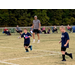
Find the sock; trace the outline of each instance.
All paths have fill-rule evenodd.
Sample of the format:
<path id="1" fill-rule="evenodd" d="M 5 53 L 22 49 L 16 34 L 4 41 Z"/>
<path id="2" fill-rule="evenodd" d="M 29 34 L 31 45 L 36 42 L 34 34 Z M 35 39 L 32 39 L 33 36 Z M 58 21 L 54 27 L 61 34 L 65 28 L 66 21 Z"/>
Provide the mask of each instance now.
<path id="1" fill-rule="evenodd" d="M 35 39 L 32 40 L 35 41 Z"/>
<path id="2" fill-rule="evenodd" d="M 63 60 L 65 60 L 65 55 L 62 55 Z"/>
<path id="3" fill-rule="evenodd" d="M 24 49 L 27 51 L 28 51 L 28 49 Z"/>
<path id="4" fill-rule="evenodd" d="M 40 40 L 37 41 L 40 42 Z"/>
<path id="5" fill-rule="evenodd" d="M 70 54 L 66 52 L 65 51 L 65 55 L 71 56 L 70 55 Z"/>
<path id="6" fill-rule="evenodd" d="M 31 46 L 28 47 L 31 48 Z"/>

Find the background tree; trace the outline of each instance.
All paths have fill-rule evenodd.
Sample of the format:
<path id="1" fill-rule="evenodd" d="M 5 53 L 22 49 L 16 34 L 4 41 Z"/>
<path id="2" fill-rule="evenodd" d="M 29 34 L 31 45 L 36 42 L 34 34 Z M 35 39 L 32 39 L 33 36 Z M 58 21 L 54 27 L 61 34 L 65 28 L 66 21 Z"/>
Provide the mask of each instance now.
<path id="1" fill-rule="evenodd" d="M 44 10 L 40 9 L 35 9 L 37 10 L 33 10 L 33 14 L 38 16 L 38 19 L 40 19 L 42 25 L 48 25 L 49 21 L 49 17 L 47 15 L 47 10 L 43 9 Z"/>
<path id="2" fill-rule="evenodd" d="M 20 26 L 31 26 L 32 25 L 32 21 L 33 21 L 35 15 L 37 15 L 39 20 L 41 21 L 41 25 L 44 26 L 60 25 L 65 25 L 70 24 L 71 25 L 75 25 L 75 10 L 73 9 L 0 9 L 0 27 L 9 26 L 10 27 L 14 27 L 18 24 Z"/>

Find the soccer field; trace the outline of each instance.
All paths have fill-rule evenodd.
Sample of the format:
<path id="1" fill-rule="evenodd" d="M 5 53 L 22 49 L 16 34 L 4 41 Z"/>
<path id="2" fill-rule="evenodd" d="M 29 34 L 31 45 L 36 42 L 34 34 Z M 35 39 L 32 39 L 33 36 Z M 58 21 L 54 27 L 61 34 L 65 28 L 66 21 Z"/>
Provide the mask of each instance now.
<path id="1" fill-rule="evenodd" d="M 16 38 L 20 35 L 18 34 L 13 34 L 10 36 L 8 36 L 4 34 L 0 33 L 0 65 L 75 65 L 75 57 L 74 59 L 75 55 L 75 34 L 73 33 L 69 33 L 70 39 L 70 48 L 68 49 L 67 50 L 68 53 L 71 53 L 69 52 L 73 53 L 73 59 L 72 59 L 67 56 L 66 57 L 67 62 L 66 60 L 66 62 L 62 62 L 61 59 L 62 59 L 61 50 L 60 51 L 61 47 L 61 43 L 60 45 L 59 43 L 61 36 L 61 34 L 60 33 L 56 34 L 57 33 L 53 34 L 40 34 L 41 40 L 41 41 L 38 45 L 37 42 L 37 35 L 36 38 L 36 43 L 32 43 L 32 36 L 31 39 L 31 45 L 33 46 L 33 50 L 28 52 L 29 53 L 26 53 L 24 48 L 23 45 L 24 40 L 23 38 L 21 39 Z"/>

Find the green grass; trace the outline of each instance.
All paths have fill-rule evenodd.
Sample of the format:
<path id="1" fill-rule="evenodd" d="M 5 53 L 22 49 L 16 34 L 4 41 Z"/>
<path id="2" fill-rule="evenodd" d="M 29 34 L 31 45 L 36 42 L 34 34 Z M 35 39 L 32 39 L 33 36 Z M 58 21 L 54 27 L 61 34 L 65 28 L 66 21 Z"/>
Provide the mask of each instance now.
<path id="1" fill-rule="evenodd" d="M 12 63 L 14 66 L 14 64 L 25 65 L 75 65 L 75 58 L 74 59 L 70 59 L 67 55 L 66 58 L 67 61 L 66 62 L 62 62 L 61 59 L 62 59 L 61 56 L 61 46 L 58 42 L 60 41 L 61 34 L 60 33 L 56 34 L 57 33 L 51 34 L 40 34 L 41 40 L 41 41 L 38 45 L 37 42 L 37 35 L 36 38 L 36 43 L 33 44 L 32 41 L 33 40 L 31 36 L 31 45 L 33 46 L 33 50 L 28 53 L 26 53 L 24 48 L 23 45 L 24 40 L 23 38 L 21 39 L 16 38 L 20 35 L 18 34 L 14 34 L 14 33 L 10 36 L 8 36 L 4 34 L 3 35 L 0 31 L 0 65 L 9 65 L 9 63 Z M 71 51 L 73 53 L 73 57 L 75 57 L 75 41 L 74 42 L 75 38 L 75 34 L 73 33 L 69 33 L 70 39 L 70 48 L 66 51 L 70 53 Z M 3 62 L 7 62 L 8 63 L 3 63 Z"/>

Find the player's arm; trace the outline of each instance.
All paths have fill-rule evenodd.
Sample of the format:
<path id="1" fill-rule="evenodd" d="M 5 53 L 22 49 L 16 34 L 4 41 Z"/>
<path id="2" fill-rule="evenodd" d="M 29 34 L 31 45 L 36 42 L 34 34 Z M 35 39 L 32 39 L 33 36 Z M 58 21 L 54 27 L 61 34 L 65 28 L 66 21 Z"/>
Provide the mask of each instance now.
<path id="1" fill-rule="evenodd" d="M 22 36 L 18 37 L 20 39 L 23 37 L 20 37 Z"/>
<path id="2" fill-rule="evenodd" d="M 18 31 L 16 27 L 15 29 L 17 31 Z"/>
<path id="3" fill-rule="evenodd" d="M 34 21 L 32 25 L 32 31 L 34 27 Z"/>
<path id="4" fill-rule="evenodd" d="M 40 31 L 41 24 L 40 22 L 39 25 L 39 29 Z"/>
<path id="5" fill-rule="evenodd" d="M 17 28 L 14 29 L 17 30 Z"/>
<path id="6" fill-rule="evenodd" d="M 63 46 L 67 46 L 67 45 L 69 42 L 69 40 L 67 40 L 66 44 Z"/>
<path id="7" fill-rule="evenodd" d="M 62 41 L 59 41 L 60 44 Z"/>
<path id="8" fill-rule="evenodd" d="M 29 39 L 31 36 L 30 32 L 28 35 Z"/>
<path id="9" fill-rule="evenodd" d="M 41 24 L 39 19 L 39 29 L 40 31 Z"/>
<path id="10" fill-rule="evenodd" d="M 23 37 L 24 37 L 23 33 L 20 37 L 17 38 L 21 39 Z"/>
<path id="11" fill-rule="evenodd" d="M 32 28 L 31 31 L 32 31 L 34 27 L 34 23 L 31 28 Z"/>
<path id="12" fill-rule="evenodd" d="M 30 38 L 32 36 L 27 36 Z"/>
<path id="13" fill-rule="evenodd" d="M 67 41 L 65 45 L 63 46 L 67 46 L 67 45 L 69 42 L 69 36 L 67 32 L 66 37 Z"/>

